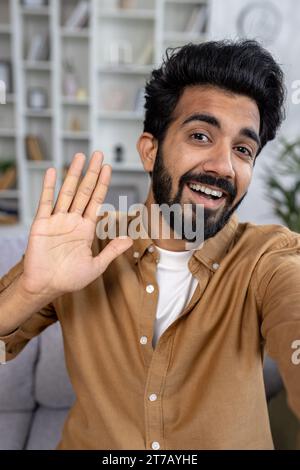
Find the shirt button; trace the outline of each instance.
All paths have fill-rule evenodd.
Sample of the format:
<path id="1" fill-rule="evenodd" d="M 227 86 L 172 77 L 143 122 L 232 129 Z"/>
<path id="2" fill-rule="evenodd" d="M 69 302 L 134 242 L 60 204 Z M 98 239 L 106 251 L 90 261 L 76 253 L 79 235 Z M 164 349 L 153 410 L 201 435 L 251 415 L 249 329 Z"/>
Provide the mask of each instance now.
<path id="1" fill-rule="evenodd" d="M 150 284 L 148 285 L 147 285 L 146 289 L 147 293 L 153 293 L 154 289 L 154 286 Z"/>
<path id="2" fill-rule="evenodd" d="M 154 249 L 153 245 L 152 245 L 148 247 L 148 251 L 151 253 L 155 252 L 154 251 Z"/>
<path id="3" fill-rule="evenodd" d="M 214 263 L 212 266 L 214 270 L 217 270 L 218 269 L 220 265 L 218 263 Z"/>
<path id="4" fill-rule="evenodd" d="M 142 336 L 140 339 L 140 343 L 143 345 L 147 344 L 148 339 L 147 338 L 146 336 Z"/>
<path id="5" fill-rule="evenodd" d="M 156 450 L 160 449 L 160 444 L 158 442 L 154 441 L 155 442 L 152 442 L 151 446 L 153 450 Z"/>
<path id="6" fill-rule="evenodd" d="M 152 394 L 149 396 L 149 400 L 152 402 L 157 400 L 157 395 L 156 394 Z"/>
<path id="7" fill-rule="evenodd" d="M 138 258 L 139 256 L 139 252 L 135 251 L 133 254 L 134 259 L 135 258 Z"/>

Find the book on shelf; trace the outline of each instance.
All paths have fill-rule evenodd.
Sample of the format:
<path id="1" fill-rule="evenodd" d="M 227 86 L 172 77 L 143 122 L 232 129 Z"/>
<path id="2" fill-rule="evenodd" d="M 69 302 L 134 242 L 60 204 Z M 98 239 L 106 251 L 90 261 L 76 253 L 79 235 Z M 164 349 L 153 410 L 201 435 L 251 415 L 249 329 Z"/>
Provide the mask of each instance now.
<path id="1" fill-rule="evenodd" d="M 5 190 L 10 189 L 15 185 L 16 179 L 16 168 L 14 165 L 9 167 L 3 171 L 0 170 L 0 190 Z"/>
<path id="2" fill-rule="evenodd" d="M 48 33 L 43 33 L 45 34 L 35 34 L 31 39 L 28 50 L 27 59 L 27 60 L 32 61 L 37 61 L 48 60 L 49 58 L 49 38 Z"/>
<path id="3" fill-rule="evenodd" d="M 153 53 L 154 51 L 153 46 L 153 42 L 151 41 L 149 41 L 144 47 L 141 52 L 137 59 L 137 62 L 135 62 L 139 65 L 148 65 L 152 63 L 153 63 Z"/>
<path id="4" fill-rule="evenodd" d="M 27 159 L 29 160 L 36 161 L 40 161 L 45 160 L 44 154 L 41 141 L 39 137 L 35 135 L 31 134 L 27 135 L 25 139 L 26 143 L 26 151 Z"/>
<path id="5" fill-rule="evenodd" d="M 0 225 L 2 225 L 15 224 L 19 222 L 18 216 L 10 214 L 8 214 L 4 212 L 0 211 Z"/>
<path id="6" fill-rule="evenodd" d="M 208 13 L 206 5 L 202 5 L 194 8 L 190 17 L 189 18 L 184 31 L 188 33 L 201 33 L 205 31 L 206 23 L 207 23 Z"/>
<path id="7" fill-rule="evenodd" d="M 90 12 L 90 5 L 89 1 L 85 1 L 81 0 L 76 6 L 73 10 L 72 12 L 65 22 L 65 27 L 70 28 L 80 28 L 85 27 L 87 26 Z"/>

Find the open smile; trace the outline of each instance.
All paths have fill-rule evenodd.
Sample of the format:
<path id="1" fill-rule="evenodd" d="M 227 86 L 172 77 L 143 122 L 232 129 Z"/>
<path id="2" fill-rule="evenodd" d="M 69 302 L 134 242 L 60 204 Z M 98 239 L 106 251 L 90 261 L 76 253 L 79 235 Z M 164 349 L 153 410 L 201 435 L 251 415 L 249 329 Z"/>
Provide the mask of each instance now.
<path id="1" fill-rule="evenodd" d="M 188 183 L 184 186 L 186 186 L 189 192 L 193 198 L 193 202 L 197 204 L 202 204 L 206 208 L 213 209 L 217 209 L 221 207 L 225 202 L 228 196 L 220 190 L 215 189 L 211 189 L 211 188 L 205 185 L 196 184 L 192 183 Z"/>

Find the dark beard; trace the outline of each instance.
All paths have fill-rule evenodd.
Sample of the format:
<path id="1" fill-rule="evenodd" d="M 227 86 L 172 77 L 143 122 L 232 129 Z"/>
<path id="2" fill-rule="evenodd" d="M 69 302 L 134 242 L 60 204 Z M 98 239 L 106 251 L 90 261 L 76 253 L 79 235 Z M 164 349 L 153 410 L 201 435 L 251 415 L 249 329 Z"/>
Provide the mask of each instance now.
<path id="1" fill-rule="evenodd" d="M 232 215 L 237 209 L 245 197 L 247 192 L 243 196 L 233 207 L 231 205 L 236 196 L 236 190 L 231 183 L 224 179 L 220 178 L 218 179 L 211 176 L 211 175 L 187 173 L 180 178 L 178 190 L 174 198 L 171 197 L 172 193 L 172 179 L 164 165 L 162 156 L 159 145 L 152 175 L 152 187 L 155 203 L 159 205 L 166 204 L 170 206 L 174 204 L 181 204 L 182 194 L 185 184 L 192 180 L 199 183 L 215 186 L 226 191 L 229 195 L 222 212 L 215 221 L 215 211 L 204 207 L 204 224 L 203 231 L 204 241 L 216 235 L 226 224 Z M 192 202 L 193 208 L 193 217 L 191 225 L 195 234 L 198 225 L 196 218 L 196 204 Z M 172 216 L 168 222 L 172 230 L 178 226 Z M 195 240 L 186 238 L 184 229 L 182 226 L 180 236 L 184 239 L 190 242 Z"/>

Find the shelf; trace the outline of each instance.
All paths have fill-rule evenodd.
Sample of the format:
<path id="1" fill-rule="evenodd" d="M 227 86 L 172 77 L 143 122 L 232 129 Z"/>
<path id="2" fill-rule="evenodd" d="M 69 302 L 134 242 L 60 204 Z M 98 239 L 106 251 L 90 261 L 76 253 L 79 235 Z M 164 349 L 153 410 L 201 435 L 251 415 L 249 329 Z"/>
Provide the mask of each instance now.
<path id="1" fill-rule="evenodd" d="M 6 104 L 11 104 L 15 103 L 16 97 L 14 94 L 7 94 L 6 97 Z"/>
<path id="2" fill-rule="evenodd" d="M 26 161 L 26 165 L 28 169 L 33 170 L 46 170 L 46 169 L 54 166 L 54 162 L 50 160 L 33 161 L 27 160 Z"/>
<path id="3" fill-rule="evenodd" d="M 30 61 L 26 60 L 24 61 L 23 62 L 23 66 L 25 70 L 48 71 L 50 71 L 52 67 L 52 62 L 48 61 Z"/>
<path id="4" fill-rule="evenodd" d="M 8 35 L 12 33 L 11 26 L 11 25 L 4 24 L 0 24 L 0 34 L 8 34 Z"/>
<path id="5" fill-rule="evenodd" d="M 42 178 L 48 168 L 55 167 L 60 177 L 64 172 L 64 168 L 77 151 L 82 151 L 87 155 L 102 147 L 119 181 L 125 186 L 135 184 L 140 188 L 140 181 L 145 173 L 136 150 L 136 141 L 143 126 L 144 112 L 141 106 L 135 108 L 135 101 L 142 97 L 137 92 L 144 87 L 154 70 L 160 66 L 167 46 L 176 47 L 192 41 L 199 42 L 207 38 L 207 34 L 195 33 L 196 25 L 188 31 L 184 31 L 202 5 L 207 5 L 208 23 L 210 13 L 209 0 L 134 0 L 131 8 L 118 8 L 119 0 L 88 0 L 91 8 L 89 22 L 83 27 L 67 26 L 68 22 L 81 0 L 49 0 L 44 2 L 42 7 L 34 6 L 38 1 L 32 0 L 30 8 L 23 5 L 23 0 L 0 0 L 0 43 L 4 56 L 12 65 L 13 87 L 6 94 L 6 107 L 1 107 L 3 121 L 0 130 L 0 145 L 3 155 L 15 155 L 18 179 L 17 188 L 0 191 L 0 199 L 19 204 L 19 220 L 13 226 L 7 223 L 0 225 L 0 234 L 15 233 L 31 225 L 35 202 L 39 196 Z M 40 35 L 48 32 L 49 55 L 35 55 L 43 60 L 31 60 L 27 51 L 35 44 L 30 40 Z M 31 108 L 28 99 L 28 89 L 38 87 L 48 90 L 49 100 L 41 110 Z M 66 62 L 74 66 L 78 90 L 73 96 L 65 96 Z M 36 136 L 36 145 L 40 145 L 44 160 L 28 160 L 26 136 L 30 134 Z M 115 161 L 117 146 L 123 146 L 124 160 L 120 162 Z M 127 44 L 131 45 L 132 63 L 125 64 Z M 119 51 L 120 63 L 114 63 L 114 47 L 110 52 L 110 46 L 115 43 L 115 51 Z M 116 93 L 115 105 L 109 101 L 110 93 Z M 201 23 L 197 29 L 201 32 Z"/>
<path id="6" fill-rule="evenodd" d="M 81 100 L 79 99 L 66 97 L 62 97 L 61 102 L 63 105 L 68 106 L 89 106 L 90 104 L 90 100 L 88 99 Z"/>
<path id="7" fill-rule="evenodd" d="M 24 6 L 20 8 L 22 14 L 26 16 L 49 16 L 50 14 L 50 10 L 48 6 L 32 7 L 28 7 Z"/>
<path id="8" fill-rule="evenodd" d="M 5 190 L 0 190 L 0 199 L 3 198 L 10 199 L 14 199 L 19 197 L 20 195 L 20 191 L 17 189 L 9 189 Z"/>
<path id="9" fill-rule="evenodd" d="M 110 164 L 112 167 L 112 171 L 115 173 L 119 171 L 122 172 L 139 172 L 144 173 L 145 171 L 141 163 L 140 166 L 133 164 L 125 164 L 127 163 L 121 164 L 123 163 L 110 162 Z"/>
<path id="10" fill-rule="evenodd" d="M 165 0 L 165 3 L 168 4 L 173 5 L 171 4 L 187 5 L 197 5 L 202 6 L 200 5 L 205 5 L 208 3 L 207 0 Z"/>
<path id="11" fill-rule="evenodd" d="M 117 73 L 118 74 L 137 74 L 146 75 L 150 74 L 153 69 L 156 65 L 137 65 L 133 64 L 131 65 L 119 65 L 115 66 L 111 65 L 102 65 L 98 68 L 98 72 L 100 73 L 113 74 Z"/>
<path id="12" fill-rule="evenodd" d="M 26 111 L 25 109 L 25 116 L 31 118 L 52 118 L 53 116 L 53 112 L 51 109 L 35 110 L 31 109 L 27 109 Z"/>
<path id="13" fill-rule="evenodd" d="M 153 9 L 127 9 L 121 10 L 123 9 L 104 9 L 99 16 L 100 19 L 118 19 L 141 20 L 155 20 L 155 13 Z"/>
<path id="14" fill-rule="evenodd" d="M 89 39 L 91 35 L 89 29 L 87 28 L 76 29 L 70 28 L 61 28 L 61 33 L 60 31 L 61 36 L 65 38 L 80 39 Z"/>
<path id="15" fill-rule="evenodd" d="M 204 33 L 199 33 L 179 32 L 166 32 L 164 36 L 163 37 L 164 41 L 184 42 L 197 41 L 197 42 L 206 40 L 206 34 Z"/>
<path id="16" fill-rule="evenodd" d="M 75 140 L 73 141 L 80 140 L 90 140 L 90 133 L 86 131 L 80 131 L 76 132 L 72 131 L 63 131 L 61 135 L 64 140 Z"/>
<path id="17" fill-rule="evenodd" d="M 20 222 L 19 221 L 13 224 L 0 224 L 0 235 L 1 237 L 2 232 L 5 237 L 19 237 L 21 233 L 22 234 L 27 234 L 27 236 L 29 232 L 29 228 L 28 228 Z"/>
<path id="18" fill-rule="evenodd" d="M 26 226 L 25 226 L 19 222 L 14 223 L 16 224 L 0 224 L 0 236 L 2 232 L 5 237 L 12 236 L 18 236 L 22 233 L 28 233 L 28 229 L 26 229 Z"/>
<path id="19" fill-rule="evenodd" d="M 16 132 L 14 130 L 10 129 L 0 129 L 0 138 L 14 139 L 16 136 Z"/>
<path id="20" fill-rule="evenodd" d="M 144 118 L 143 114 L 138 112 L 132 111 L 117 110 L 115 111 L 105 111 L 99 112 L 97 116 L 99 118 L 98 119 L 119 120 L 140 121 L 144 119 Z"/>

